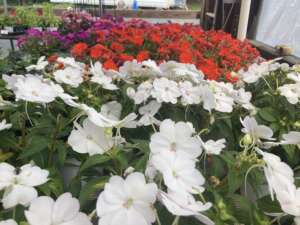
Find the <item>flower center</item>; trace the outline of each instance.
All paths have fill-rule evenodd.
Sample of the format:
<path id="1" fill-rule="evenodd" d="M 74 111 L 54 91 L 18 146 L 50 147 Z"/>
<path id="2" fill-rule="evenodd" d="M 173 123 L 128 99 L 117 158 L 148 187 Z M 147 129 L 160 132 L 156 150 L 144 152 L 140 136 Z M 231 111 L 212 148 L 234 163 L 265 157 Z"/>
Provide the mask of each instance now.
<path id="1" fill-rule="evenodd" d="M 93 140 L 93 137 L 91 135 L 87 135 L 86 139 L 87 138 L 89 140 Z"/>
<path id="2" fill-rule="evenodd" d="M 129 209 L 133 204 L 134 200 L 131 198 L 130 198 L 122 205 L 126 208 Z"/>
<path id="3" fill-rule="evenodd" d="M 170 147 L 170 151 L 175 152 L 176 152 L 176 147 L 177 147 L 175 142 L 174 142 L 172 143 L 171 143 Z"/>
<path id="4" fill-rule="evenodd" d="M 36 91 L 32 91 L 32 95 L 37 96 L 38 96 L 38 93 Z"/>

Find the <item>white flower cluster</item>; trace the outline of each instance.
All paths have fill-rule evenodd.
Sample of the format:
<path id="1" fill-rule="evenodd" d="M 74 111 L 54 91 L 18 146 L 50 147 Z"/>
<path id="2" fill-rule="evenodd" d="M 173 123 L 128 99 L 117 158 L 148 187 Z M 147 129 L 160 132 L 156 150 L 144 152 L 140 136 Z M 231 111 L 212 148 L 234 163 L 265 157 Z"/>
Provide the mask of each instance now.
<path id="1" fill-rule="evenodd" d="M 47 182 L 48 178 L 49 172 L 31 164 L 27 164 L 21 167 L 18 173 L 14 167 L 9 164 L 5 163 L 0 163 L 0 191 L 5 190 L 1 201 L 5 209 L 11 208 L 16 206 L 20 204 L 24 206 L 28 206 L 33 199 L 37 198 L 38 194 L 34 187 L 38 186 Z"/>
<path id="2" fill-rule="evenodd" d="M 203 79 L 203 74 L 190 64 L 177 63 L 172 61 L 163 63 L 159 66 L 153 61 L 148 61 L 137 63 L 136 61 L 130 62 L 126 62 L 123 67 L 120 68 L 120 72 L 126 73 L 126 79 L 129 80 L 133 78 L 148 78 L 138 86 L 136 90 L 132 87 L 127 88 L 127 95 L 134 100 L 135 104 L 145 103 L 151 97 L 160 103 L 168 103 L 177 104 L 180 98 L 181 105 L 190 105 L 203 103 L 203 108 L 209 111 L 215 110 L 221 112 L 232 112 L 234 105 L 239 105 L 249 110 L 253 110 L 254 108 L 250 102 L 252 96 L 250 92 L 245 92 L 244 88 L 235 89 L 233 85 L 228 83 L 213 81 L 207 81 Z"/>
<path id="3" fill-rule="evenodd" d="M 238 72 L 238 76 L 240 77 L 243 82 L 248 83 L 254 83 L 265 76 L 269 75 L 271 73 L 269 72 L 275 71 L 279 69 L 281 69 L 284 71 L 288 71 L 289 69 L 289 65 L 285 63 L 282 63 L 282 64 L 275 62 L 279 60 L 280 59 L 275 59 L 273 60 L 264 62 L 257 64 L 259 63 L 255 63 L 251 65 L 247 68 L 247 70 L 242 69 Z"/>
<path id="4" fill-rule="evenodd" d="M 276 198 L 280 204 L 282 210 L 287 214 L 295 216 L 295 221 L 296 225 L 300 225 L 300 188 L 297 188 L 295 184 L 294 174 L 293 170 L 289 166 L 289 165 L 281 161 L 279 157 L 273 154 L 261 151 L 260 149 L 257 149 L 258 153 L 262 155 L 265 163 L 264 170 L 265 175 L 269 186 L 269 191 L 273 200 L 276 194 Z"/>
<path id="5" fill-rule="evenodd" d="M 287 77 L 289 80 L 294 81 L 294 83 L 288 84 L 286 84 L 278 88 L 280 92 L 281 95 L 286 97 L 287 101 L 291 104 L 296 104 L 299 102 L 300 96 L 300 74 L 296 72 L 292 72 L 287 75 Z"/>
<path id="6" fill-rule="evenodd" d="M 155 178 L 157 171 L 163 176 L 164 183 L 168 189 L 167 193 L 163 191 L 159 191 L 159 199 L 167 208 L 172 214 L 179 216 L 194 216 L 201 215 L 206 217 L 200 213 L 207 210 L 211 207 L 211 203 L 203 203 L 200 201 L 196 201 L 193 195 L 202 193 L 205 189 L 203 186 L 206 180 L 196 167 L 197 158 L 202 154 L 201 142 L 195 134 L 195 131 L 192 125 L 193 124 L 181 122 L 176 123 L 168 118 L 161 123 L 159 132 L 154 133 L 151 137 L 150 146 L 151 153 L 146 173 L 151 179 Z"/>

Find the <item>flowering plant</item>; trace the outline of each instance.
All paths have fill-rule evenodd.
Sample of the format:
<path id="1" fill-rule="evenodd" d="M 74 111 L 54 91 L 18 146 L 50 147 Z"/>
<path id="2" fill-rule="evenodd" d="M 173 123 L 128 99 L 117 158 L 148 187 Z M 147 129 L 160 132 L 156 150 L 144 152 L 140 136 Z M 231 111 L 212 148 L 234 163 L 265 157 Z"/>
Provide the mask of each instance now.
<path id="1" fill-rule="evenodd" d="M 159 64 L 152 60 L 140 61 L 127 61 L 116 70 L 108 69 L 98 61 L 85 64 L 69 57 L 40 57 L 37 63 L 27 67 L 23 74 L 2 75 L 0 82 L 1 99 L 0 151 L 0 224 L 59 225 L 90 225 L 95 222 L 101 225 L 202 224 L 260 224 L 299 224 L 299 191 L 297 177 L 299 161 L 300 133 L 299 129 L 300 69 L 272 61 L 254 65 L 233 75 L 240 79 L 234 84 L 204 79 L 204 73 L 194 65 L 172 61 L 166 61 Z"/>
<path id="2" fill-rule="evenodd" d="M 81 58 L 88 56 L 94 60 L 99 60 L 104 63 L 105 69 L 115 69 L 121 66 L 125 61 L 129 61 L 135 59 L 140 62 L 149 59 L 153 59 L 160 63 L 164 61 L 173 60 L 183 63 L 195 64 L 197 68 L 202 70 L 208 79 L 214 80 L 223 79 L 234 82 L 230 75 L 230 71 L 237 71 L 247 66 L 255 61 L 259 55 L 258 51 L 246 42 L 241 42 L 231 37 L 230 35 L 220 31 L 203 31 L 200 27 L 187 24 L 183 25 L 175 24 L 161 24 L 151 25 L 147 24 L 137 26 L 133 23 L 127 23 L 124 27 L 118 28 L 114 28 L 107 34 L 99 30 L 94 39 L 95 45 L 89 46 L 90 48 L 81 49 L 83 45 L 87 45 L 90 43 L 77 43 L 72 47 L 71 52 L 74 57 Z"/>
<path id="3" fill-rule="evenodd" d="M 76 59 L 89 63 L 90 59 L 94 61 L 99 61 L 103 63 L 104 68 L 116 70 L 126 62 L 135 59 L 140 62 L 148 59 L 152 59 L 159 63 L 166 61 L 174 60 L 183 63 L 195 64 L 198 69 L 203 71 L 207 79 L 214 80 L 220 80 L 232 82 L 237 82 L 236 77 L 232 77 L 231 71 L 237 71 L 257 61 L 259 56 L 259 52 L 246 41 L 242 42 L 221 31 L 203 31 L 201 27 L 189 24 L 182 25 L 178 24 L 151 24 L 142 20 L 133 20 L 125 21 L 121 18 L 115 18 L 107 16 L 102 18 L 94 18 L 84 12 L 81 13 L 67 12 L 62 17 L 62 23 L 58 33 L 43 32 L 39 33 L 28 32 L 19 42 L 19 47 L 24 51 L 37 56 L 52 54 L 54 52 L 69 51 Z M 48 36 L 55 43 L 60 42 L 57 46 L 53 45 L 48 48 L 40 48 L 40 46 L 48 46 Z"/>

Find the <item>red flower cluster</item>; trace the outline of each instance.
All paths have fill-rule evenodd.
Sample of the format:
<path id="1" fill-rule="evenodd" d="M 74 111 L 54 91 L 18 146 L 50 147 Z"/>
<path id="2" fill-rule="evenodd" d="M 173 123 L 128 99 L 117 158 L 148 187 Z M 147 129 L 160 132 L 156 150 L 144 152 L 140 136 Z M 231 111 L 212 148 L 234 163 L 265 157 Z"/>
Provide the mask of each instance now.
<path id="1" fill-rule="evenodd" d="M 237 81 L 228 76 L 229 72 L 238 70 L 254 62 L 259 55 L 258 51 L 250 45 L 247 41 L 241 42 L 231 37 L 231 35 L 221 31 L 203 31 L 201 27 L 187 24 L 186 25 L 172 24 L 160 24 L 145 26 L 135 26 L 134 23 L 129 23 L 129 25 L 112 29 L 109 33 L 105 35 L 100 31 L 95 32 L 94 44 L 88 48 L 85 43 L 77 43 L 71 50 L 73 56 L 81 58 L 88 56 L 94 60 L 100 60 L 106 69 L 116 69 L 126 61 L 135 59 L 139 61 L 150 59 L 157 61 L 158 63 L 169 60 L 175 60 L 184 63 L 191 63 L 196 65 L 198 69 L 202 70 L 208 79 L 215 80 L 226 80 L 232 82 Z"/>

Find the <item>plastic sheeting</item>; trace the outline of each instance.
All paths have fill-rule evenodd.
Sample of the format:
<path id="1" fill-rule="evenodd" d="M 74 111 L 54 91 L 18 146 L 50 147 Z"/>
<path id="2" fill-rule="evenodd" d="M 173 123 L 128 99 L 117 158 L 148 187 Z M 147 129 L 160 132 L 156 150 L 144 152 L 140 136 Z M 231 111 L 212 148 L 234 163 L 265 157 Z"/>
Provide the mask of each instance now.
<path id="1" fill-rule="evenodd" d="M 256 36 L 256 40 L 260 41 L 273 46 L 284 44 L 293 48 L 293 54 L 299 56 L 300 56 L 300 0 L 263 0 L 258 24 Z"/>

